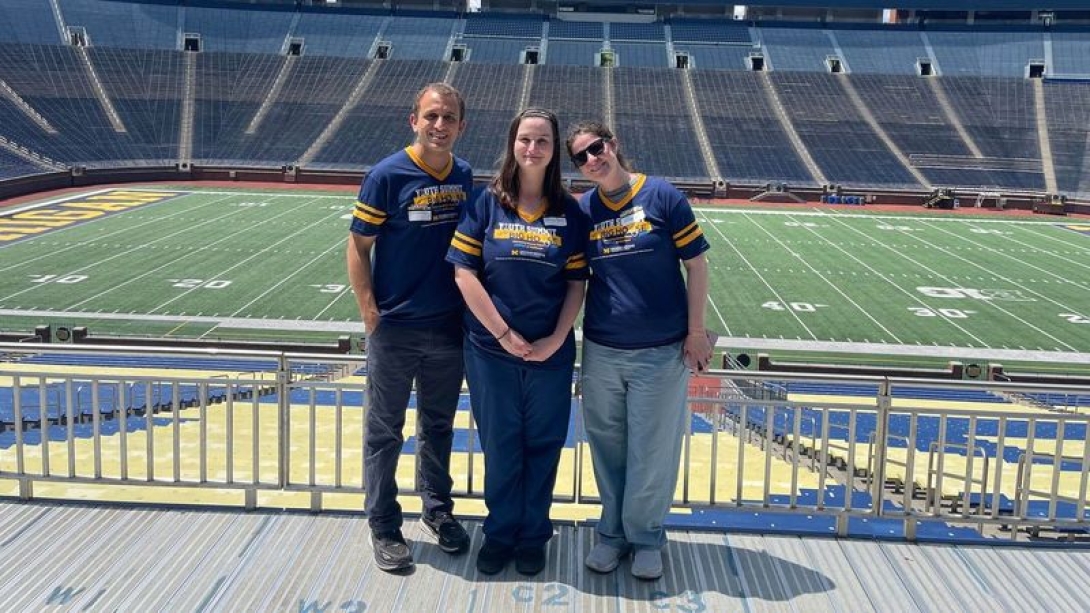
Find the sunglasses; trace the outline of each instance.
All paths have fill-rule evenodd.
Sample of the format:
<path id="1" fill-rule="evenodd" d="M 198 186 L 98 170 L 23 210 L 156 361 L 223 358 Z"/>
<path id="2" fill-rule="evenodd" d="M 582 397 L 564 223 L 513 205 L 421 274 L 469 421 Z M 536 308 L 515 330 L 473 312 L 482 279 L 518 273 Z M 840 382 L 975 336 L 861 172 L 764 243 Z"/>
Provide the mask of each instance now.
<path id="1" fill-rule="evenodd" d="M 602 137 L 594 141 L 580 152 L 571 155 L 571 160 L 576 167 L 580 168 L 588 162 L 588 154 L 597 157 L 602 155 L 606 146 L 610 139 Z"/>

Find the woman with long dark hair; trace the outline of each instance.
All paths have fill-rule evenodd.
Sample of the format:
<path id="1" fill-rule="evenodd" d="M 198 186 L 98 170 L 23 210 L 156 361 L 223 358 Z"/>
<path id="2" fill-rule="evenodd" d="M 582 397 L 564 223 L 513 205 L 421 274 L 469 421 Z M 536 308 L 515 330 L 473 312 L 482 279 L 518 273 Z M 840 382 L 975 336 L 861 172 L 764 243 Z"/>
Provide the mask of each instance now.
<path id="1" fill-rule="evenodd" d="M 555 114 L 543 109 L 527 109 L 512 119 L 500 173 L 473 198 L 457 228 L 446 259 L 455 265 L 455 280 L 467 304 L 465 357 L 472 411 L 477 424 L 485 458 L 484 498 L 489 511 L 483 526 L 485 540 L 475 560 L 480 573 L 497 574 L 514 558 L 517 572 L 530 576 L 543 570 L 547 560 L 546 545 L 553 533 L 549 512 L 561 450 L 566 439 L 570 417 L 575 350 L 573 325 L 583 301 L 587 269 L 585 255 L 586 228 L 577 203 L 561 184 L 558 123 Z"/>

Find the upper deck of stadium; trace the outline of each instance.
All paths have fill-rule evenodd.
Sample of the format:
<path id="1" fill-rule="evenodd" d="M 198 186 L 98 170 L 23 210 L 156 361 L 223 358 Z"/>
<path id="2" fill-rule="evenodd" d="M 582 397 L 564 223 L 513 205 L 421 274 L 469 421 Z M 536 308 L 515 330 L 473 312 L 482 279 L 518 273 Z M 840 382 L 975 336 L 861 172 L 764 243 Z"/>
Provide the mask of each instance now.
<path id="1" fill-rule="evenodd" d="M 596 117 L 615 125 L 642 171 L 688 182 L 930 191 L 941 187 L 1079 196 L 1089 194 L 1090 16 L 1077 10 L 962 10 L 904 9 L 894 23 L 881 23 L 882 10 L 851 7 L 833 12 L 804 6 L 750 7 L 748 20 L 734 20 L 698 1 L 684 14 L 661 8 L 610 13 L 610 3 L 588 5 L 593 11 L 540 8 L 515 13 L 516 3 L 480 13 L 397 4 L 393 8 L 188 2 L 126 2 L 111 0 L 2 0 L 0 9 L 0 147 L 0 178 L 100 169 L 220 166 L 360 172 L 407 141 L 408 131 L 390 128 L 403 122 L 407 100 L 423 82 L 446 79 L 467 94 L 471 126 L 458 150 L 484 176 L 492 171 L 502 130 L 517 108 L 532 104 L 555 108 L 566 123 Z"/>

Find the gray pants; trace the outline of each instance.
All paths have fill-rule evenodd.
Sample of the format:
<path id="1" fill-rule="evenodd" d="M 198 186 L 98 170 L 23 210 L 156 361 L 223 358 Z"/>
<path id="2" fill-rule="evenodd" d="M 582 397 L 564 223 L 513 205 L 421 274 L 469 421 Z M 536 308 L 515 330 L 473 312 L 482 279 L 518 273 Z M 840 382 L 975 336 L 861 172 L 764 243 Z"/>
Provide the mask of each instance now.
<path id="1" fill-rule="evenodd" d="M 366 491 L 365 507 L 372 531 L 380 533 L 398 530 L 403 522 L 401 506 L 397 501 L 396 469 L 404 441 L 402 433 L 413 383 L 417 392 L 416 475 L 423 502 L 424 514 L 429 517 L 440 511 L 452 512 L 453 502 L 450 495 L 452 484 L 449 470 L 454 421 L 463 379 L 462 329 L 456 320 L 439 327 L 417 328 L 382 325 L 367 340 L 368 372 L 368 405 L 364 446 L 365 483 Z"/>
<path id="2" fill-rule="evenodd" d="M 583 340 L 582 385 L 585 425 L 602 506 L 601 519 L 597 527 L 600 541 L 618 548 L 660 549 L 667 543 L 663 525 L 674 497 L 683 438 L 689 418 L 686 402 L 689 371 L 682 360 L 682 342 L 644 349 L 616 349 Z"/>

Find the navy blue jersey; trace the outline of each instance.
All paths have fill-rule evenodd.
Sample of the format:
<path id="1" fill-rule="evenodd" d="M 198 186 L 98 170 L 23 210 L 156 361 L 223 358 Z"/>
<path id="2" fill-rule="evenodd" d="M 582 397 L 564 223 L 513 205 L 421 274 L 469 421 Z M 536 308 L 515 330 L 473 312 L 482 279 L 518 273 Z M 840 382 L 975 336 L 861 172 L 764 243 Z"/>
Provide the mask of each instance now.
<path id="1" fill-rule="evenodd" d="M 636 174 L 631 191 L 618 202 L 611 201 L 598 189 L 585 193 L 579 202 L 590 222 L 587 256 L 592 273 L 588 286 L 583 325 L 584 336 L 596 343 L 618 349 L 633 349 L 659 346 L 685 339 L 688 327 L 687 294 L 680 262 L 697 256 L 710 248 L 685 197 L 674 187 L 662 179 Z"/>
<path id="2" fill-rule="evenodd" d="M 407 148 L 389 156 L 373 167 L 361 186 L 351 227 L 352 232 L 376 238 L 372 262 L 373 289 L 382 323 L 419 326 L 430 325 L 459 315 L 463 307 L 462 298 L 453 280 L 453 267 L 443 259 L 472 188 L 472 170 L 466 162 L 452 156 L 446 167 L 438 170 L 430 168 Z"/>
<path id="3" fill-rule="evenodd" d="M 517 212 L 504 209 L 490 191 L 482 190 L 467 207 L 446 256 L 449 262 L 474 271 L 500 314 L 510 327 L 531 342 L 550 335 L 555 329 L 568 288 L 568 280 L 586 280 L 588 272 L 585 258 L 586 224 L 574 198 L 566 199 L 561 216 L 551 216 L 546 207 L 535 218 L 524 218 Z M 526 362 L 508 353 L 467 308 L 465 318 L 469 341 L 485 351 L 533 368 L 539 363 Z M 564 345 L 540 367 L 556 368 L 573 362 L 575 357 L 574 334 L 570 333 Z"/>

